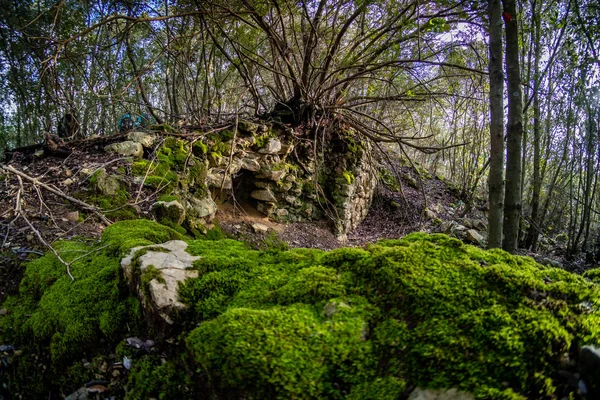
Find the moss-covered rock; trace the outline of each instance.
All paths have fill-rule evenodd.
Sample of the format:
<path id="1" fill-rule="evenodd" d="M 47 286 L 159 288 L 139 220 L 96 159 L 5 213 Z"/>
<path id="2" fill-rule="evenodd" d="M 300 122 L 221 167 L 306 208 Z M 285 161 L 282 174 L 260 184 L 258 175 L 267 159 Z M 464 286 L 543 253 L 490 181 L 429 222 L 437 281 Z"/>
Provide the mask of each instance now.
<path id="1" fill-rule="evenodd" d="M 398 240 L 383 241 L 364 249 L 350 248 L 327 252 L 306 249 L 253 251 L 243 243 L 214 235 L 213 240 L 191 240 L 186 251 L 200 258 L 193 262 L 197 278 L 188 278 L 179 290 L 179 299 L 189 306 L 178 337 L 185 343 L 169 349 L 166 364 L 151 356 L 135 362 L 126 388 L 129 398 L 166 397 L 193 398 L 207 393 L 216 398 L 309 398 L 392 399 L 408 396 L 411 389 L 457 389 L 483 399 L 550 399 L 575 393 L 558 369 L 575 368 L 580 346 L 600 343 L 600 291 L 597 284 L 567 271 L 537 264 L 531 258 L 517 257 L 499 250 L 485 251 L 440 234 L 430 235 L 417 233 Z M 9 315 L 0 318 L 0 341 L 26 349 L 23 358 L 10 367 L 17 386 L 42 389 L 62 384 L 52 378 L 72 370 L 69 361 L 98 353 L 99 341 L 108 352 L 141 324 L 139 302 L 129 294 L 120 274 L 119 261 L 132 248 L 185 238 L 163 225 L 144 220 L 123 222 L 107 227 L 99 244 L 67 242 L 55 246 L 67 261 L 93 250 L 70 267 L 77 281 L 71 282 L 62 265 L 51 254 L 29 264 L 19 295 L 4 303 Z M 54 372 L 40 382 L 34 378 L 37 368 L 32 355 L 49 354 Z M 156 270 L 150 268 L 138 278 L 143 283 L 161 282 Z M 562 360 L 567 352 L 573 361 L 568 368 Z"/>

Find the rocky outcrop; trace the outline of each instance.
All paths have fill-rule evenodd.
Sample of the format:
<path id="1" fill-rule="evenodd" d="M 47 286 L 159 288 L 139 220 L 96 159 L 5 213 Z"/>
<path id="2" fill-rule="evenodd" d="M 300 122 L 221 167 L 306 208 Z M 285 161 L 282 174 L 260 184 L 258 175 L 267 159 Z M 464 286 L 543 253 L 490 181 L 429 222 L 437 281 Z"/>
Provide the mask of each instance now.
<path id="1" fill-rule="evenodd" d="M 147 312 L 156 314 L 169 324 L 173 324 L 179 312 L 185 308 L 184 304 L 180 302 L 178 291 L 179 284 L 190 278 L 198 277 L 198 272 L 190 269 L 194 261 L 200 258 L 199 256 L 192 256 L 185 251 L 188 245 L 185 241 L 176 240 L 157 245 L 131 248 L 130 254 L 121 260 L 121 266 L 128 281 L 138 294 Z"/>

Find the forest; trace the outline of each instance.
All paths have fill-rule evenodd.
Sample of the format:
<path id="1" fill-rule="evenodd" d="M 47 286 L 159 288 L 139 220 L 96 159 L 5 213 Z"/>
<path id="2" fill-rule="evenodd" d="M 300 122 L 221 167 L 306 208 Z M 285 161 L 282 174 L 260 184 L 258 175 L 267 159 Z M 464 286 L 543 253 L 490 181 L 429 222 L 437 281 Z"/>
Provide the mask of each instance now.
<path id="1" fill-rule="evenodd" d="M 18 398 L 148 398 L 551 399 L 600 399 L 600 53 L 600 2 L 592 0 L 150 0 L 0 0 L 0 400 Z"/>

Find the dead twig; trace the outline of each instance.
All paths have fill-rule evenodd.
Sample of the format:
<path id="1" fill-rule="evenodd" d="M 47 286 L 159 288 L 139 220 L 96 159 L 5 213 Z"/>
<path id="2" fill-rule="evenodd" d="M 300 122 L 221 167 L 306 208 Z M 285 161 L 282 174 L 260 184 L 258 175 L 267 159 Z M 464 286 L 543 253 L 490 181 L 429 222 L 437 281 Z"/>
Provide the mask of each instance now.
<path id="1" fill-rule="evenodd" d="M 99 208 L 86 203 L 73 197 L 66 194 L 58 189 L 52 187 L 40 181 L 36 178 L 30 176 L 22 172 L 17 170 L 13 167 L 9 165 L 5 165 L 0 163 L 0 168 L 15 175 L 19 178 L 23 178 L 31 182 L 35 185 L 38 185 L 43 188 L 58 196 L 62 197 L 71 202 L 78 205 L 84 209 L 90 211 L 94 213 L 99 217 L 101 221 L 107 225 L 111 225 L 113 223 L 107 219 L 101 212 Z"/>
<path id="2" fill-rule="evenodd" d="M 42 244 L 49 249 L 62 264 L 65 265 L 67 273 L 74 282 L 75 280 L 70 271 L 70 266 L 49 243 L 43 238 L 41 234 L 33 225 L 29 220 L 26 215 L 23 211 L 21 207 L 21 200 L 20 195 L 23 191 L 23 183 L 20 175 L 16 175 L 19 182 L 20 188 L 18 192 L 16 201 L 15 210 L 18 216 L 20 216 L 26 223 Z"/>

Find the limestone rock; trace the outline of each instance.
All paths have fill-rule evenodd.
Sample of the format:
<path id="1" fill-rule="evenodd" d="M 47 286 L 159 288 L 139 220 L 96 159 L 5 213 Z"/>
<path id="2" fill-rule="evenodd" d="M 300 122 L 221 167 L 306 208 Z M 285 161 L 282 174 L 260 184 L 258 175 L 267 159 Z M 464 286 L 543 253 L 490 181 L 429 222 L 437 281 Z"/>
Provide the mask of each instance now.
<path id="1" fill-rule="evenodd" d="M 184 206 L 177 200 L 174 200 L 169 202 L 161 201 L 155 202 L 152 206 L 152 212 L 156 219 L 156 220 L 160 222 L 165 220 L 174 224 L 179 225 L 184 222 L 186 214 Z"/>
<path id="2" fill-rule="evenodd" d="M 100 168 L 93 176 L 92 182 L 95 187 L 97 191 L 104 195 L 111 196 L 115 195 L 120 189 L 121 184 L 119 179 L 113 175 L 108 175 L 105 168 Z"/>
<path id="3" fill-rule="evenodd" d="M 483 242 L 484 241 L 484 237 L 477 231 L 473 229 L 469 229 L 468 231 L 467 229 L 466 235 L 467 239 L 471 242 L 479 244 Z"/>
<path id="4" fill-rule="evenodd" d="M 132 141 L 123 141 L 125 142 L 115 143 L 107 146 L 103 149 L 107 152 L 113 152 L 125 156 L 131 156 L 137 158 L 141 158 L 143 155 L 143 147 L 140 143 Z"/>
<path id="5" fill-rule="evenodd" d="M 247 158 L 241 158 L 241 168 L 250 171 L 255 172 L 259 171 L 261 166 L 260 165 L 258 161 L 254 158 L 245 157 Z"/>
<path id="6" fill-rule="evenodd" d="M 263 214 L 269 216 L 273 211 L 275 207 L 275 204 L 271 202 L 264 203 L 260 201 L 257 205 L 257 210 Z"/>
<path id="7" fill-rule="evenodd" d="M 232 189 L 233 185 L 231 176 L 228 174 L 226 174 L 224 169 L 217 168 L 213 168 L 208 171 L 207 179 L 207 183 L 209 187 L 221 188 L 221 186 L 226 190 Z"/>
<path id="8" fill-rule="evenodd" d="M 200 199 L 196 197 L 192 196 L 188 196 L 181 199 L 181 202 L 184 207 L 186 211 L 187 216 L 195 218 L 212 218 L 216 212 L 217 206 L 210 196 Z"/>
<path id="9" fill-rule="evenodd" d="M 473 224 L 474 228 L 480 231 L 487 231 L 487 225 L 484 220 L 479 219 L 475 219 L 474 221 L 473 219 Z"/>
<path id="10" fill-rule="evenodd" d="M 261 179 L 266 179 L 274 181 L 278 181 L 282 179 L 286 174 L 286 169 L 272 170 L 267 169 L 256 175 L 256 178 Z"/>
<path id="11" fill-rule="evenodd" d="M 79 212 L 77 211 L 71 211 L 73 212 L 68 212 L 66 215 L 66 219 L 72 222 L 77 222 L 79 219 Z"/>
<path id="12" fill-rule="evenodd" d="M 145 148 L 152 148 L 152 147 L 156 140 L 156 136 L 145 132 L 134 131 L 136 132 L 129 132 L 127 135 L 127 140 L 139 143 Z"/>
<path id="13" fill-rule="evenodd" d="M 439 229 L 441 233 L 450 234 L 454 225 L 454 222 L 452 221 L 445 221 L 441 223 Z"/>
<path id="14" fill-rule="evenodd" d="M 272 138 L 270 138 L 264 147 L 259 150 L 259 153 L 264 154 L 276 154 L 280 152 L 282 148 L 281 142 L 279 140 Z"/>
<path id="15" fill-rule="evenodd" d="M 187 243 L 179 240 L 174 240 L 159 245 L 145 246 L 133 248 L 128 256 L 121 260 L 121 266 L 130 284 L 137 285 L 137 291 L 144 305 L 149 304 L 167 323 L 172 324 L 176 312 L 186 307 L 179 299 L 178 289 L 179 284 L 190 278 L 198 277 L 198 271 L 190 270 L 194 261 L 201 257 L 193 256 L 186 252 Z M 132 261 L 137 252 L 146 248 L 155 248 L 160 247 L 162 251 L 154 251 L 150 250 L 138 258 L 140 277 L 152 266 L 158 272 L 158 276 L 150 280 L 147 289 L 140 286 L 141 279 L 134 275 L 135 271 L 132 267 Z"/>
<path id="16" fill-rule="evenodd" d="M 425 209 L 425 216 L 428 220 L 432 220 L 436 218 L 438 216 L 431 210 L 427 209 L 426 211 Z"/>
<path id="17" fill-rule="evenodd" d="M 252 224 L 252 226 L 253 230 L 257 233 L 262 232 L 267 232 L 269 228 L 265 225 L 260 223 L 256 223 Z"/>
<path id="18" fill-rule="evenodd" d="M 456 390 L 458 389 L 439 390 L 427 389 L 423 389 L 417 388 L 409 396 L 408 400 L 474 400 L 474 396 L 469 393 Z"/>
<path id="19" fill-rule="evenodd" d="M 277 199 L 275 197 L 272 192 L 268 189 L 262 189 L 260 190 L 255 190 L 250 193 L 250 197 L 257 200 L 268 202 L 276 202 Z"/>

